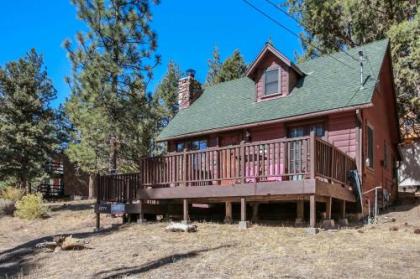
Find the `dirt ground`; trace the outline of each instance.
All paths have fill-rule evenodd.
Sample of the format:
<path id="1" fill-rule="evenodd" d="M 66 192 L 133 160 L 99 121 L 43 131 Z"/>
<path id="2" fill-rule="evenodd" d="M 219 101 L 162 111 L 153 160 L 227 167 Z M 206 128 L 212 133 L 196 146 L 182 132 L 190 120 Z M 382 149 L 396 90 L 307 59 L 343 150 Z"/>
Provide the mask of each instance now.
<path id="1" fill-rule="evenodd" d="M 323 231 L 315 235 L 307 235 L 302 228 L 268 225 L 253 225 L 250 229 L 240 231 L 237 224 L 229 225 L 210 223 L 198 223 L 198 233 L 177 233 L 165 232 L 166 223 L 135 224 L 118 226 L 111 224 L 121 224 L 121 218 L 102 217 L 103 230 L 98 233 L 92 233 L 95 222 L 91 203 L 86 202 L 57 203 L 51 206 L 51 218 L 33 221 L 25 221 L 11 217 L 0 217 L 0 278 L 22 277 L 27 278 L 420 278 L 420 234 L 415 234 L 414 230 L 420 227 L 420 200 L 416 200 L 394 208 L 382 216 L 377 224 L 337 230 Z M 61 234 L 70 234 L 87 240 L 91 249 L 68 251 L 48 252 L 34 248 L 36 244 Z"/>

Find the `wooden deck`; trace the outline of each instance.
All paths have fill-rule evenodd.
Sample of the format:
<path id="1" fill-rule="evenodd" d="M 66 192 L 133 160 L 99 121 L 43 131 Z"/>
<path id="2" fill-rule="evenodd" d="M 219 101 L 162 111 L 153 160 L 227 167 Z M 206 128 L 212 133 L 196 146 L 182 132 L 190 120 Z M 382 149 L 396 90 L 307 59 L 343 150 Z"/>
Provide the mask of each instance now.
<path id="1" fill-rule="evenodd" d="M 158 157 L 142 159 L 141 173 L 99 176 L 97 186 L 98 204 L 105 202 L 114 202 L 131 204 L 136 201 L 182 199 L 184 203 L 193 202 L 210 202 L 261 201 L 302 200 L 330 202 L 332 198 L 349 202 L 355 202 L 355 196 L 352 191 L 348 179 L 348 171 L 356 168 L 355 160 L 350 157 L 332 145 L 311 135 L 306 137 L 249 143 L 226 147 L 211 148 L 200 151 L 187 151 L 169 154 Z"/>

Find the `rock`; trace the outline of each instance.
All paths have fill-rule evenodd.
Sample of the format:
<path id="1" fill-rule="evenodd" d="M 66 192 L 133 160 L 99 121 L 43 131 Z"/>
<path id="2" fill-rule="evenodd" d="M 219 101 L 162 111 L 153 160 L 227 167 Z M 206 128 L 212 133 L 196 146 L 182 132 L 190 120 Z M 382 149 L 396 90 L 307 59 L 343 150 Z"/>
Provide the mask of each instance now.
<path id="1" fill-rule="evenodd" d="M 319 233 L 319 229 L 317 228 L 312 228 L 308 227 L 310 228 L 305 228 L 304 230 L 305 234 L 311 235 L 315 235 Z"/>
<path id="2" fill-rule="evenodd" d="M 13 215 L 14 212 L 16 208 L 15 207 L 15 202 L 10 200 L 0 199 L 0 216 L 5 215 Z"/>
<path id="3" fill-rule="evenodd" d="M 323 220 L 321 226 L 324 229 L 334 229 L 335 227 L 335 221 L 332 219 L 325 219 L 327 220 Z"/>
<path id="4" fill-rule="evenodd" d="M 165 229 L 166 231 L 175 232 L 196 232 L 197 230 L 197 226 L 193 224 L 177 223 L 170 223 Z"/>
<path id="5" fill-rule="evenodd" d="M 250 226 L 250 222 L 248 221 L 240 221 L 239 224 L 239 229 L 243 230 L 244 229 L 248 229 Z"/>
<path id="6" fill-rule="evenodd" d="M 356 232 L 360 233 L 364 233 L 364 231 L 363 230 L 359 230 Z"/>
<path id="7" fill-rule="evenodd" d="M 391 231 L 397 231 L 400 229 L 396 226 L 393 226 L 388 229 Z"/>
<path id="8" fill-rule="evenodd" d="M 349 223 L 347 218 L 343 218 L 339 220 L 338 223 L 340 226 L 346 227 L 350 224 Z"/>
<path id="9" fill-rule="evenodd" d="M 414 234 L 420 234 L 420 228 L 416 228 L 415 230 L 414 228 L 414 232 L 413 230 Z"/>

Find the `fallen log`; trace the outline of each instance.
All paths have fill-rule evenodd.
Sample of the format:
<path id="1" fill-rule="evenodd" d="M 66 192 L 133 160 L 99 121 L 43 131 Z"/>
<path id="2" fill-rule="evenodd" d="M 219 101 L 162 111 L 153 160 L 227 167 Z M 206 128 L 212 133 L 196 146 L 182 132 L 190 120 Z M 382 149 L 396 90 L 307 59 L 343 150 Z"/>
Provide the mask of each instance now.
<path id="1" fill-rule="evenodd" d="M 168 225 L 165 230 L 167 231 L 174 232 L 196 232 L 197 230 L 197 226 L 193 224 L 177 223 L 172 223 Z"/>
<path id="2" fill-rule="evenodd" d="M 82 239 L 72 238 L 74 237 L 70 236 L 65 238 L 61 245 L 61 249 L 64 250 L 79 250 L 87 248 L 86 245 L 88 242 Z"/>

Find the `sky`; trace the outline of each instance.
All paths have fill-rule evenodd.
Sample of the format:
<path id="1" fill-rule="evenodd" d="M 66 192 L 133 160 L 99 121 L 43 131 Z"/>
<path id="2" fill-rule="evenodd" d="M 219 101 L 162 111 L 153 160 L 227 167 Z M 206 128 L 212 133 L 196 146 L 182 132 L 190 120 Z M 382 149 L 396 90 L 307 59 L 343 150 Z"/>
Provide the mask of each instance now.
<path id="1" fill-rule="evenodd" d="M 166 72 L 167 63 L 172 60 L 178 64 L 182 70 L 191 68 L 196 70 L 196 79 L 204 82 L 208 67 L 208 61 L 215 46 L 219 48 L 222 60 L 229 56 L 235 49 L 239 49 L 247 63 L 251 63 L 267 41 L 271 40 L 276 48 L 290 59 L 294 60 L 295 53 L 302 52 L 299 40 L 295 37 L 250 7 L 242 0 L 161 0 L 160 4 L 152 7 L 153 15 L 152 29 L 158 34 L 158 48 L 157 53 L 162 56 L 162 63 L 154 71 L 154 78 L 147 89 L 152 92 Z M 74 40 L 76 32 L 86 29 L 85 23 L 77 19 L 75 7 L 67 0 L 15 0 L 11 1 L 3 1 L 0 10 L 0 35 L 2 39 L 0 45 L 0 66 L 24 56 L 32 47 L 44 56 L 44 63 L 57 91 L 57 99 L 50 104 L 55 107 L 64 102 L 70 94 L 70 89 L 63 79 L 71 73 L 71 66 L 62 43 L 66 39 Z M 293 20 L 278 11 L 263 0 L 249 0 L 255 5 L 297 33 L 302 30 Z"/>

